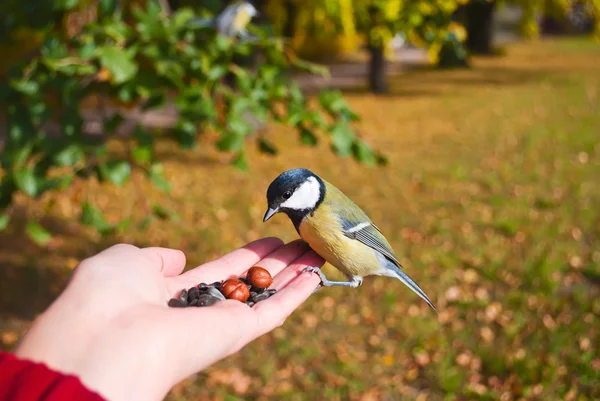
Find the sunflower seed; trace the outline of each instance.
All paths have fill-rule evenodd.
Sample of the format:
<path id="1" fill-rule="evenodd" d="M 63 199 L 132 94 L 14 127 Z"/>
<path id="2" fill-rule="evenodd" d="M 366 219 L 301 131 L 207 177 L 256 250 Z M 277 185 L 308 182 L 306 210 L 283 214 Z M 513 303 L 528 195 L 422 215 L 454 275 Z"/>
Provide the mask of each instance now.
<path id="1" fill-rule="evenodd" d="M 178 298 L 173 298 L 169 300 L 168 305 L 170 307 L 186 307 L 188 303 L 181 300 Z"/>
<path id="2" fill-rule="evenodd" d="M 186 304 L 187 304 L 187 298 L 188 294 L 186 289 L 182 289 L 180 294 L 178 298 L 180 300 Z"/>
<path id="3" fill-rule="evenodd" d="M 217 289 L 213 287 L 208 287 L 207 290 L 207 294 L 217 298 L 217 300 L 224 300 L 226 299 L 224 295 Z"/>
<path id="4" fill-rule="evenodd" d="M 265 300 L 269 298 L 269 296 L 270 296 L 268 292 L 263 292 L 263 293 L 256 295 L 253 299 L 254 302 L 257 303 Z"/>
<path id="5" fill-rule="evenodd" d="M 214 304 L 219 301 L 219 299 L 209 294 L 201 294 L 198 300 L 198 306 L 210 306 Z"/>
<path id="6" fill-rule="evenodd" d="M 199 289 L 195 287 L 193 287 L 188 290 L 188 301 L 191 302 L 191 301 L 196 299 L 199 297 L 200 293 Z"/>

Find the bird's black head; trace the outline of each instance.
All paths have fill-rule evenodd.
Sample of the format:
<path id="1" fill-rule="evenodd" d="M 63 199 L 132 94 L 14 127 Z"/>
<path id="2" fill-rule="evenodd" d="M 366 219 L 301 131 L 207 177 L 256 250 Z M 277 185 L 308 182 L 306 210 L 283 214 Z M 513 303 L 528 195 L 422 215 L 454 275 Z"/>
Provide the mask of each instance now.
<path id="1" fill-rule="evenodd" d="M 275 214 L 279 212 L 283 212 L 287 214 L 297 227 L 300 221 L 307 214 L 311 212 L 322 202 L 325 195 L 325 186 L 322 180 L 315 174 L 308 169 L 298 168 L 286 171 L 277 177 L 270 185 L 267 191 L 268 210 L 265 214 L 263 221 L 267 221 Z"/>

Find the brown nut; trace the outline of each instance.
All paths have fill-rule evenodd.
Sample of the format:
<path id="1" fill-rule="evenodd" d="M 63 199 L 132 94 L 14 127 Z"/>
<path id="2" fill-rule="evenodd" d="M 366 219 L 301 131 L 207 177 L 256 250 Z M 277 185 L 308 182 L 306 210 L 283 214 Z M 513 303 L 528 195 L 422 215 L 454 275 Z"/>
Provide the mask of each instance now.
<path id="1" fill-rule="evenodd" d="M 249 297 L 249 291 L 248 286 L 241 281 L 236 279 L 231 279 L 224 282 L 221 288 L 221 291 L 226 298 L 236 300 L 241 302 L 245 302 Z"/>
<path id="2" fill-rule="evenodd" d="M 255 266 L 250 268 L 247 274 L 247 279 L 248 283 L 254 287 L 263 288 L 267 288 L 273 283 L 273 279 L 270 273 L 265 269 L 259 266 Z"/>

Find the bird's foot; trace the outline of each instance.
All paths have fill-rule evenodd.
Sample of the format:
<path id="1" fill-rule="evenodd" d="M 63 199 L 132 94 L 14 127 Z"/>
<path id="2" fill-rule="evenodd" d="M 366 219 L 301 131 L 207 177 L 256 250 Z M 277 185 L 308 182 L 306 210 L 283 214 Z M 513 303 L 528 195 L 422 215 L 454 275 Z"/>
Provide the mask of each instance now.
<path id="1" fill-rule="evenodd" d="M 338 286 L 356 288 L 362 284 L 362 278 L 358 277 L 352 276 L 349 281 L 331 281 L 326 278 L 321 269 L 317 267 L 310 266 L 304 268 L 301 272 L 308 272 L 315 273 L 319 276 L 321 280 L 321 284 L 315 291 L 319 289 L 322 286 L 330 287 L 333 286 Z"/>

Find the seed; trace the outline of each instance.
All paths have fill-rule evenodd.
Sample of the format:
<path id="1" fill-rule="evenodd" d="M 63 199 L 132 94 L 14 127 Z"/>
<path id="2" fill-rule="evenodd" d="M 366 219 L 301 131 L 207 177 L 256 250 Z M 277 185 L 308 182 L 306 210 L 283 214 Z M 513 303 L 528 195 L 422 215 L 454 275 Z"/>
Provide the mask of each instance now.
<path id="1" fill-rule="evenodd" d="M 249 300 L 245 302 L 247 305 L 251 307 L 255 305 L 255 302 Z"/>
<path id="2" fill-rule="evenodd" d="M 214 304 L 220 300 L 220 299 L 217 298 L 209 294 L 201 294 L 198 300 L 198 306 L 202 307 L 205 306 L 210 306 Z"/>
<path id="3" fill-rule="evenodd" d="M 191 300 L 188 304 L 188 306 L 196 306 L 200 303 L 199 302 L 198 298 Z"/>
<path id="4" fill-rule="evenodd" d="M 208 288 L 208 285 L 205 283 L 201 283 L 197 286 L 199 290 L 204 290 Z"/>
<path id="5" fill-rule="evenodd" d="M 269 296 L 270 296 L 268 292 L 263 292 L 263 293 L 256 295 L 253 300 L 256 303 L 263 301 L 269 298 Z"/>
<path id="6" fill-rule="evenodd" d="M 168 305 L 170 307 L 185 307 L 187 306 L 187 302 L 185 302 L 178 298 L 173 298 L 169 300 Z"/>
<path id="7" fill-rule="evenodd" d="M 268 288 L 272 284 L 273 280 L 271 274 L 265 269 L 259 266 L 255 266 L 250 268 L 247 274 L 247 278 L 248 282 L 254 287 L 261 288 Z"/>
<path id="8" fill-rule="evenodd" d="M 270 296 L 275 294 L 278 291 L 275 289 L 268 289 L 267 291 L 270 295 Z"/>
<path id="9" fill-rule="evenodd" d="M 206 294 L 211 296 L 217 299 L 218 300 L 224 300 L 226 299 L 224 295 L 217 289 L 213 287 L 207 287 L 207 289 Z"/>
<path id="10" fill-rule="evenodd" d="M 222 282 L 218 281 L 217 281 L 209 285 L 212 287 L 216 287 L 214 288 L 220 289 L 222 285 Z"/>
<path id="11" fill-rule="evenodd" d="M 266 291 L 266 288 L 258 287 L 252 287 L 251 291 L 252 291 L 258 294 L 262 293 Z"/>
<path id="12" fill-rule="evenodd" d="M 237 300 L 241 302 L 245 302 L 249 296 L 249 290 L 247 286 L 240 280 L 234 279 L 230 279 L 223 283 L 221 291 L 227 299 L 232 299 Z"/>
<path id="13" fill-rule="evenodd" d="M 187 304 L 187 298 L 188 294 L 186 289 L 182 289 L 180 294 L 178 298 L 183 302 L 186 304 Z"/>
<path id="14" fill-rule="evenodd" d="M 188 301 L 192 302 L 191 301 L 196 299 L 199 297 L 200 293 L 199 289 L 197 287 L 193 287 L 188 290 Z"/>

